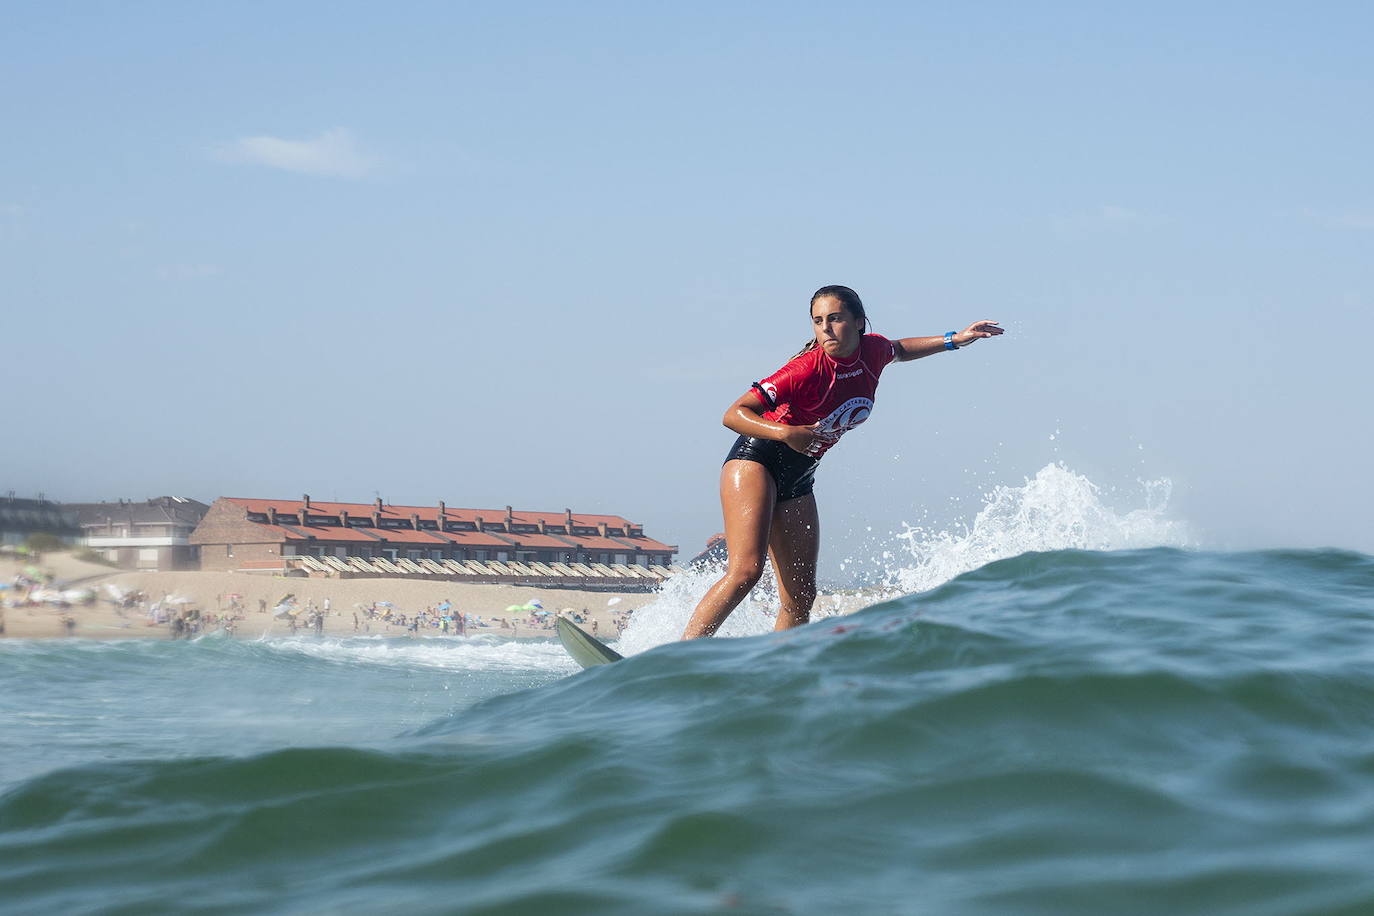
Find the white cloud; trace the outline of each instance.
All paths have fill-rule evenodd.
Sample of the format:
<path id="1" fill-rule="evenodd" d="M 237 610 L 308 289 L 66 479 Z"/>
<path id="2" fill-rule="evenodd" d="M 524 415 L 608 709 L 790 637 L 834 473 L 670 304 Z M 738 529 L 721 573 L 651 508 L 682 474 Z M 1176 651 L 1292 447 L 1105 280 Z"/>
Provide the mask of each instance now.
<path id="1" fill-rule="evenodd" d="M 309 140 L 291 140 L 268 136 L 258 136 L 241 138 L 217 152 L 219 157 L 227 161 L 259 165 L 307 174 L 335 177 L 360 178 L 369 173 L 375 166 L 374 161 L 359 150 L 351 132 L 342 128 L 335 128 Z"/>

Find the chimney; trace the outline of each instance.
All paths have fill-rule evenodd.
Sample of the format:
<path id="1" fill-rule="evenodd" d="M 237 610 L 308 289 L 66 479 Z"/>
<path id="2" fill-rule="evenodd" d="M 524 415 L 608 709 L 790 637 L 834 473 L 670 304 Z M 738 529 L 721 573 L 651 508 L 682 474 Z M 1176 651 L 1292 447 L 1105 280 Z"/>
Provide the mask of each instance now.
<path id="1" fill-rule="evenodd" d="M 268 521 L 270 525 L 277 525 L 277 512 L 274 506 L 269 505 L 268 510 Z"/>
<path id="2" fill-rule="evenodd" d="M 381 512 L 383 509 L 383 500 L 379 495 L 375 500 L 374 504 L 376 512 Z"/>
<path id="3" fill-rule="evenodd" d="M 442 500 L 438 500 L 438 515 L 441 521 L 443 520 L 446 514 L 446 503 Z"/>
<path id="4" fill-rule="evenodd" d="M 567 532 L 571 535 L 573 526 L 573 515 L 570 509 L 565 509 L 565 523 L 567 527 Z"/>
<path id="5" fill-rule="evenodd" d="M 608 533 L 608 525 L 605 521 L 598 523 L 598 528 L 599 532 L 602 537 L 606 537 Z"/>
<path id="6" fill-rule="evenodd" d="M 513 523 L 513 510 L 512 506 L 508 505 L 505 508 L 505 520 L 508 531 Z"/>
<path id="7" fill-rule="evenodd" d="M 547 524 L 546 520 L 541 516 L 538 521 L 538 529 L 540 534 L 547 534 Z"/>
<path id="8" fill-rule="evenodd" d="M 308 512 L 311 507 L 311 502 L 309 494 L 303 494 L 303 512 Z M 301 520 L 304 522 L 304 519 Z"/>
<path id="9" fill-rule="evenodd" d="M 412 513 L 411 516 L 412 526 L 414 530 L 419 531 L 421 527 L 420 524 L 420 518 L 418 513 Z"/>
<path id="10" fill-rule="evenodd" d="M 351 527 L 350 526 L 349 512 L 345 509 L 340 512 L 339 517 L 340 525 L 345 528 Z"/>
<path id="11" fill-rule="evenodd" d="M 480 532 L 484 531 L 484 522 L 481 514 L 479 512 L 475 517 L 476 530 Z"/>

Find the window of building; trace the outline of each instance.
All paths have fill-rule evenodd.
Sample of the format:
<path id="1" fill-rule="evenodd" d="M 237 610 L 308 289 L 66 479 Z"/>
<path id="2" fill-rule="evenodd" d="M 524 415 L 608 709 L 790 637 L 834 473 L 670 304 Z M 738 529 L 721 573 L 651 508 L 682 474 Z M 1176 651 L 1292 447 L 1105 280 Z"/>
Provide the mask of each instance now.
<path id="1" fill-rule="evenodd" d="M 233 544 L 226 544 L 226 557 L 230 558 L 234 557 L 233 548 Z"/>
<path id="2" fill-rule="evenodd" d="M 442 551 L 438 549 L 432 549 L 429 553 L 429 559 L 436 561 L 442 559 Z"/>
<path id="3" fill-rule="evenodd" d="M 407 557 L 412 561 L 418 561 L 421 557 L 421 551 L 417 549 L 411 549 L 407 551 Z"/>

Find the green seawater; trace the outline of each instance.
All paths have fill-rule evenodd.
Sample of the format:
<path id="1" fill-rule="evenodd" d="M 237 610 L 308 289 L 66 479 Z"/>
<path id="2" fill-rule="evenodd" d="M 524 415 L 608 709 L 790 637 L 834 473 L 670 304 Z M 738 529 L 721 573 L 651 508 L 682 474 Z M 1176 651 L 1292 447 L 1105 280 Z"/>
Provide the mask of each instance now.
<path id="1" fill-rule="evenodd" d="M 485 639 L 126 642 L 0 641 L 0 911 L 17 913 L 926 914 L 1370 914 L 1374 899 L 1374 557 L 1334 550 L 1222 553 L 1163 549 L 1036 552 L 990 563 L 937 587 L 787 633 L 663 645 L 583 673 L 555 645 Z"/>

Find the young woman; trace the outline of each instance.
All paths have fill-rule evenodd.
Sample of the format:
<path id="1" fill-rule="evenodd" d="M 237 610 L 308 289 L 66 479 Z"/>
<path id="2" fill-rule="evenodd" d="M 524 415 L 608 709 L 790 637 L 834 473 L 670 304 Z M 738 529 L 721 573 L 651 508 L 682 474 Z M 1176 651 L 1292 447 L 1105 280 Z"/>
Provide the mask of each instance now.
<path id="1" fill-rule="evenodd" d="M 766 553 L 773 563 L 781 602 L 775 629 L 786 629 L 807 623 L 816 594 L 815 575 L 819 544 L 819 525 L 812 477 L 820 458 L 844 433 L 865 421 L 872 409 L 879 376 L 887 364 L 965 347 L 980 339 L 1003 334 L 997 322 L 984 320 L 940 336 L 892 340 L 867 332 L 867 318 L 859 295 L 846 286 L 825 286 L 812 295 L 811 310 L 814 337 L 801 352 L 771 376 L 756 383 L 728 408 L 722 423 L 740 435 L 724 461 L 720 483 L 728 556 L 727 572 L 702 597 L 684 633 L 684 640 L 712 635 L 761 578 Z"/>

